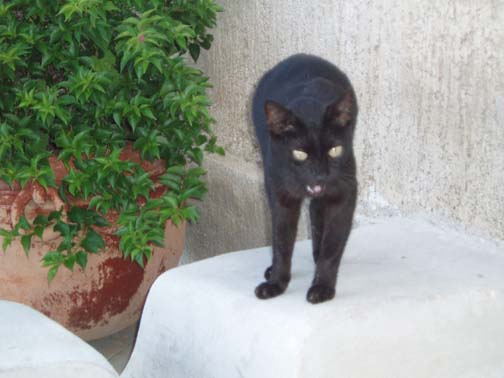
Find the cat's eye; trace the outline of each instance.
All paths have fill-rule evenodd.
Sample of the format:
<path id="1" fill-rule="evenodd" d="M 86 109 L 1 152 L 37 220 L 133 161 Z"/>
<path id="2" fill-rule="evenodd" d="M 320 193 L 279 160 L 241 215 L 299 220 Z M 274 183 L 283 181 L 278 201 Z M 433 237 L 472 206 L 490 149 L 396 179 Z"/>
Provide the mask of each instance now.
<path id="1" fill-rule="evenodd" d="M 341 156 L 343 152 L 343 147 L 341 146 L 334 146 L 328 151 L 328 155 L 332 158 L 337 158 Z"/>
<path id="2" fill-rule="evenodd" d="M 300 161 L 304 161 L 307 159 L 308 155 L 307 153 L 301 150 L 293 150 L 292 154 L 295 160 Z"/>

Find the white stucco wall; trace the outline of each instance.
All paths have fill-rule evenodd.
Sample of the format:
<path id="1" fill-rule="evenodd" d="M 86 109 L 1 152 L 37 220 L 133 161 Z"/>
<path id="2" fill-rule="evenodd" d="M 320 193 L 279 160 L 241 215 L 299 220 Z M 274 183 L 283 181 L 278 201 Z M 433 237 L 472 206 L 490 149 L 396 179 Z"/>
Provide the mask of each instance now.
<path id="1" fill-rule="evenodd" d="M 221 0 L 226 11 L 220 15 L 213 48 L 202 56 L 200 64 L 212 80 L 213 113 L 217 121 L 215 129 L 229 155 L 252 165 L 259 159 L 250 121 L 250 97 L 257 81 L 266 69 L 293 53 L 302 52 L 317 54 L 332 61 L 346 72 L 353 82 L 360 104 L 360 115 L 355 142 L 359 169 L 360 191 L 360 211 L 366 213 L 374 209 L 391 210 L 407 214 L 420 212 L 444 218 L 491 237 L 504 239 L 504 1 L 498 0 Z"/>

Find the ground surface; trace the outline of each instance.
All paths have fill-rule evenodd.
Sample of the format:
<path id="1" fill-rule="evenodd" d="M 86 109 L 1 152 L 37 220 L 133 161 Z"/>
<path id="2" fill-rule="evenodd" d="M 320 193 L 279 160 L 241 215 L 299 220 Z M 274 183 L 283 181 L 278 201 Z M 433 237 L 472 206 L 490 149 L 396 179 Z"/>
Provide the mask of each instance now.
<path id="1" fill-rule="evenodd" d="M 110 336 L 88 342 L 88 343 L 105 356 L 118 373 L 122 372 L 128 361 L 132 352 L 136 335 L 137 325 L 135 325 Z"/>
<path id="2" fill-rule="evenodd" d="M 262 377 L 331 378 L 337 375 L 349 378 L 373 377 L 378 378 L 407 376 L 411 378 L 449 377 L 468 378 L 502 378 L 504 361 L 504 250 L 497 244 L 422 220 L 397 217 L 360 223 L 351 235 L 341 267 L 336 297 L 333 301 L 317 305 L 308 304 L 304 298 L 314 275 L 310 241 L 298 242 L 294 255 L 292 280 L 286 293 L 277 298 L 261 301 L 254 296 L 254 287 L 261 281 L 264 270 L 270 263 L 270 248 L 263 248 L 226 254 L 168 271 L 159 278 L 151 289 L 144 312 L 134 352 L 124 372 L 124 378 L 211 378 Z"/>

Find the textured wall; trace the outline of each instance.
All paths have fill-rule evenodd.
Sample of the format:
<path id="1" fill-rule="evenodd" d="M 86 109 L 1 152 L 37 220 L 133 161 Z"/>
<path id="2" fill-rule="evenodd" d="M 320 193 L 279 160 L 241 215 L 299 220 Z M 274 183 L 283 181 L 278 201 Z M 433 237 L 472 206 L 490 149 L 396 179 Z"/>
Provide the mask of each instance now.
<path id="1" fill-rule="evenodd" d="M 229 154 L 246 163 L 254 163 L 259 159 L 250 123 L 250 96 L 260 75 L 281 59 L 295 52 L 305 52 L 317 54 L 330 60 L 345 70 L 353 82 L 360 101 L 360 119 L 355 141 L 358 161 L 361 190 L 361 213 L 377 209 L 413 213 L 422 212 L 442 217 L 493 237 L 504 239 L 504 1 L 500 0 L 261 0 L 221 0 L 226 12 L 221 14 L 213 48 L 201 58 L 201 65 L 213 82 L 213 113 L 217 120 L 216 131 Z"/>

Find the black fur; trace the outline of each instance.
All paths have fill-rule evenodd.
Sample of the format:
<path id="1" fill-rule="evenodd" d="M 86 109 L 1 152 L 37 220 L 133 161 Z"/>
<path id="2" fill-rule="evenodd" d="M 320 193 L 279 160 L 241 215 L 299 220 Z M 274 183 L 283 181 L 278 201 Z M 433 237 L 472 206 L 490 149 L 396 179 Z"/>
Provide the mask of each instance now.
<path id="1" fill-rule="evenodd" d="M 263 159 L 266 190 L 271 211 L 273 227 L 273 264 L 265 272 L 266 281 L 256 288 L 257 297 L 263 299 L 274 297 L 284 292 L 289 284 L 292 253 L 302 201 L 307 197 L 311 199 L 310 208 L 314 259 L 316 270 L 312 285 L 307 294 L 307 300 L 314 304 L 334 298 L 338 268 L 351 228 L 357 195 L 356 167 L 352 144 L 358 109 L 355 93 L 346 75 L 330 63 L 318 57 L 300 54 L 292 56 L 281 62 L 263 76 L 259 83 L 253 99 L 253 120 Z M 305 161 L 296 160 L 293 155 L 294 149 L 308 154 Z M 329 150 L 336 146 L 342 153 L 336 158 L 329 156 Z"/>

